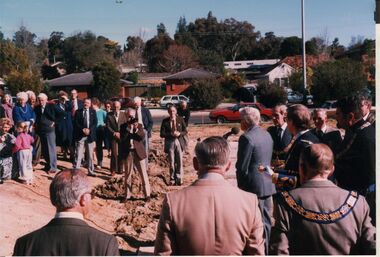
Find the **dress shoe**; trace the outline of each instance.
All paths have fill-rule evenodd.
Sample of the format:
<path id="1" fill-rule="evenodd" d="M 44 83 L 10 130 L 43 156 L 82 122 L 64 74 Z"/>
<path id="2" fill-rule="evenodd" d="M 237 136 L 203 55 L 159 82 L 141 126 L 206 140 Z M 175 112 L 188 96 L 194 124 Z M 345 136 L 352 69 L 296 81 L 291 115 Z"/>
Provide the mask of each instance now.
<path id="1" fill-rule="evenodd" d="M 125 198 L 121 199 L 120 203 L 125 203 L 127 202 L 132 198 L 128 197 L 123 197 Z"/>
<path id="2" fill-rule="evenodd" d="M 98 176 L 96 174 L 92 173 L 88 173 L 88 176 L 94 177 Z"/>

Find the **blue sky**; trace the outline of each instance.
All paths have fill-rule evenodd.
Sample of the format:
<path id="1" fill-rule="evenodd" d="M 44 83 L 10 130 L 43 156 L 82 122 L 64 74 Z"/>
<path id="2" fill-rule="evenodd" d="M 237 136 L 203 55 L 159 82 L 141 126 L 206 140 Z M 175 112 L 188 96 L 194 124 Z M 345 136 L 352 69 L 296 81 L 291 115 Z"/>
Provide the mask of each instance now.
<path id="1" fill-rule="evenodd" d="M 157 23 L 164 23 L 170 35 L 174 34 L 179 17 L 184 16 L 188 22 L 193 21 L 197 18 L 206 16 L 209 10 L 220 20 L 232 17 L 241 21 L 246 20 L 252 24 L 263 34 L 272 30 L 276 36 L 301 36 L 301 22 L 300 0 L 145 0 L 125 0 L 120 4 L 113 0 L 0 0 L 0 30 L 10 39 L 22 23 L 30 31 L 36 34 L 39 39 L 48 37 L 52 31 L 62 31 L 67 36 L 79 31 L 90 30 L 98 35 L 102 35 L 123 44 L 129 35 L 136 36 L 143 32 L 144 40 L 148 40 L 155 35 Z M 348 45 L 352 36 L 358 36 L 375 39 L 375 23 L 374 18 L 375 0 L 305 0 L 306 32 L 306 38 L 308 39 L 314 36 L 327 35 L 330 42 L 337 36 L 341 44 Z"/>

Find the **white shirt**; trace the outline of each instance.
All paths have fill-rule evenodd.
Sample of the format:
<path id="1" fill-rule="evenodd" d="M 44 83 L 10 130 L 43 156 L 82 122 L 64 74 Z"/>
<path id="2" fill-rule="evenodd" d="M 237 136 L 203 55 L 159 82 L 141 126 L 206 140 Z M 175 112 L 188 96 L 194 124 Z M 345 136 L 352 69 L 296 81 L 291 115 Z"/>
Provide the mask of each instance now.
<path id="1" fill-rule="evenodd" d="M 143 125 L 142 117 L 141 106 L 139 106 L 136 112 L 137 112 L 138 123 L 142 125 Z"/>
<path id="2" fill-rule="evenodd" d="M 82 214 L 78 212 L 60 212 L 56 213 L 54 218 L 74 218 L 84 220 L 84 218 Z"/>
<path id="3" fill-rule="evenodd" d="M 214 172 L 208 172 L 199 177 L 199 179 L 212 180 L 224 180 L 224 176 L 222 174 Z"/>
<path id="4" fill-rule="evenodd" d="M 367 121 L 368 117 L 370 113 L 369 111 L 363 118 L 364 121 Z"/>
<path id="5" fill-rule="evenodd" d="M 284 132 L 285 131 L 287 127 L 287 123 L 285 122 L 281 127 L 282 131 L 281 129 L 281 134 L 280 138 L 282 139 Z"/>

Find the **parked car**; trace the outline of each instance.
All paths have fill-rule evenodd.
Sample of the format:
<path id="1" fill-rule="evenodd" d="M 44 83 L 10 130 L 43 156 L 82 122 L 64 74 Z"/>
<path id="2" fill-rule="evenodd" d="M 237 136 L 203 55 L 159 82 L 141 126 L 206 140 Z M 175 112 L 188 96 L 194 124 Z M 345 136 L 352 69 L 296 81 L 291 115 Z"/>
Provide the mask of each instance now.
<path id="1" fill-rule="evenodd" d="M 134 108 L 133 98 L 131 97 L 113 97 L 109 99 L 111 100 L 110 101 L 114 102 L 115 101 L 120 101 L 121 105 L 121 109 Z"/>
<path id="2" fill-rule="evenodd" d="M 252 107 L 258 109 L 260 112 L 262 121 L 269 121 L 272 117 L 272 109 L 268 108 L 267 108 L 263 105 L 257 102 L 252 103 L 242 102 L 230 107 L 217 109 L 210 111 L 209 116 L 210 120 L 211 120 L 219 124 L 221 124 L 227 122 L 236 122 L 240 121 L 240 115 L 239 111 L 241 108 L 248 107 Z"/>
<path id="3" fill-rule="evenodd" d="M 178 105 L 181 101 L 185 101 L 189 103 L 190 103 L 190 99 L 187 97 L 183 95 L 164 95 L 160 100 L 160 106 L 163 108 L 167 108 L 171 105 Z"/>
<path id="4" fill-rule="evenodd" d="M 326 113 L 329 118 L 334 117 L 335 117 L 336 112 L 336 108 L 337 100 L 328 100 L 326 101 L 319 107 L 322 108 L 326 109 Z"/>
<path id="5" fill-rule="evenodd" d="M 307 106 L 313 105 L 313 96 L 309 94 L 305 96 L 305 95 L 296 91 L 294 91 L 291 89 L 287 88 L 286 90 L 287 94 L 287 103 L 290 104 L 304 104 L 309 105 Z"/>

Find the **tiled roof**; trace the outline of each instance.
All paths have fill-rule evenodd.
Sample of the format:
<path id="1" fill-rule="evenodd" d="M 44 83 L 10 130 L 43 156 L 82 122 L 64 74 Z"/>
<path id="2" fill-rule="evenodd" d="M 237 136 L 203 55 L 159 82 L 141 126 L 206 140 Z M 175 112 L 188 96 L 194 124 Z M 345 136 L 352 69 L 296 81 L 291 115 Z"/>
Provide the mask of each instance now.
<path id="1" fill-rule="evenodd" d="M 192 68 L 187 69 L 182 71 L 163 78 L 164 80 L 177 79 L 181 80 L 182 79 L 201 79 L 214 78 L 218 77 L 218 74 L 212 73 L 204 70 Z"/>
<path id="2" fill-rule="evenodd" d="M 71 86 L 84 86 L 91 85 L 93 80 L 93 76 L 91 71 L 87 71 L 89 72 L 79 73 L 74 73 L 50 80 L 47 81 L 50 87 Z"/>

